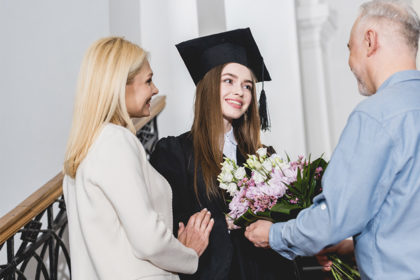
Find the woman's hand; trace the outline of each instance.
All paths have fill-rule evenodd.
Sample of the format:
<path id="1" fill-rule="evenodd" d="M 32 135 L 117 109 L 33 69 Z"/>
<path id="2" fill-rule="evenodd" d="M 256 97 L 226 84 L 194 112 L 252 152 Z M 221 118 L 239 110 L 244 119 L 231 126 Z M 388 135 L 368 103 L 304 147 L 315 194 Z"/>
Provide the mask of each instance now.
<path id="1" fill-rule="evenodd" d="M 333 253 L 335 253 L 340 256 L 347 256 L 352 255 L 354 258 L 354 245 L 353 240 L 346 239 L 333 246 L 325 248 L 319 252 L 316 256 L 318 263 L 323 266 L 323 270 L 326 271 L 330 271 L 331 269 L 332 261 L 328 258 L 328 254 Z"/>
<path id="2" fill-rule="evenodd" d="M 214 220 L 211 216 L 211 213 L 207 209 L 203 209 L 203 210 L 191 216 L 186 227 L 181 221 L 179 224 L 178 236 L 178 240 L 187 247 L 191 248 L 195 250 L 198 256 L 201 256 L 207 247 L 209 240 L 209 235 L 211 231 L 214 224 Z"/>
<path id="3" fill-rule="evenodd" d="M 241 228 L 241 227 L 238 226 L 234 224 L 234 222 L 230 217 L 226 215 L 227 216 L 225 216 L 228 229 L 229 230 L 233 230 Z"/>

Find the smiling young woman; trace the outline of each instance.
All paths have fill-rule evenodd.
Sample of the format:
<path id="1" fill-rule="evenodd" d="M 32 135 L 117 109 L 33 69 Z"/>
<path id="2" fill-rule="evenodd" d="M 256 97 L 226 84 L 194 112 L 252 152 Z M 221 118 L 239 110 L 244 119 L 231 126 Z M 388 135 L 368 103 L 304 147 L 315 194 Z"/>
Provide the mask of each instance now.
<path id="1" fill-rule="evenodd" d="M 229 230 L 224 214 L 229 212 L 224 192 L 218 187 L 217 176 L 221 170 L 221 163 L 225 155 L 240 164 L 244 163 L 246 156 L 255 153 L 262 145 L 260 139 L 260 120 L 256 94 L 256 82 L 271 80 L 249 29 L 241 29 L 190 40 L 176 45 L 196 85 L 194 120 L 190 131 L 175 137 L 164 138 L 159 141 L 150 159 L 151 163 L 169 182 L 173 191 L 173 212 L 175 233 L 179 221 L 185 222 L 190 214 L 205 207 L 210 210 L 215 220 L 208 247 L 200 258 L 198 271 L 193 275 L 179 275 L 184 279 L 293 279 L 293 268 L 291 263 L 273 251 L 255 248 L 244 236 L 243 229 Z"/>
<path id="2" fill-rule="evenodd" d="M 253 154 L 261 146 L 260 137 L 260 126 L 256 98 L 255 87 L 255 83 L 250 70 L 246 67 L 237 63 L 229 63 L 216 66 L 207 72 L 197 86 L 196 93 L 194 120 L 190 134 L 194 149 L 194 176 L 197 176 L 197 168 L 201 169 L 201 174 L 205 183 L 205 191 L 206 199 L 213 197 L 217 197 L 221 195 L 216 178 L 220 171 L 220 164 L 223 160 L 224 135 L 230 133 L 235 135 L 234 138 L 238 144 L 237 147 L 241 155 Z M 200 199 L 200 193 L 197 189 L 197 180 L 194 180 L 194 188 L 197 198 Z M 236 103 L 240 102 L 240 106 Z"/>

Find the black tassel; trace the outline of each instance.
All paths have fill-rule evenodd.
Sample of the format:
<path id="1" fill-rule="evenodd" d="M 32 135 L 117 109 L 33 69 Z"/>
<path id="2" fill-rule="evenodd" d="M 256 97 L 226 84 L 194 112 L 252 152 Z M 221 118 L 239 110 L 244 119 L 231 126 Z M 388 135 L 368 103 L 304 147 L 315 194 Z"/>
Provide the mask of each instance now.
<path id="1" fill-rule="evenodd" d="M 260 94 L 259 103 L 259 114 L 260 118 L 261 130 L 265 131 L 270 130 L 270 120 L 268 114 L 267 101 L 265 91 L 266 90 L 262 89 Z"/>

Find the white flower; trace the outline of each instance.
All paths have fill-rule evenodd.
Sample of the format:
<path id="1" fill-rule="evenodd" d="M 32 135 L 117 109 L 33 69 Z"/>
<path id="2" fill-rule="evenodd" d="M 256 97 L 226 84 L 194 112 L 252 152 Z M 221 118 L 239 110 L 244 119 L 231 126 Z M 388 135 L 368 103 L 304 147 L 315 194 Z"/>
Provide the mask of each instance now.
<path id="1" fill-rule="evenodd" d="M 220 188 L 226 190 L 228 187 L 228 185 L 224 183 L 220 183 L 219 186 Z"/>
<path id="2" fill-rule="evenodd" d="M 246 161 L 246 163 L 250 169 L 254 169 L 254 165 L 257 160 L 256 161 L 255 156 L 249 156 L 249 157 Z"/>
<path id="3" fill-rule="evenodd" d="M 256 157 L 254 155 L 250 155 L 246 161 L 247 164 L 251 167 L 252 167 L 254 162 L 256 161 Z"/>
<path id="4" fill-rule="evenodd" d="M 290 169 L 290 164 L 285 162 L 284 161 L 280 159 L 276 159 L 275 162 L 276 169 L 284 170 L 286 169 Z"/>
<path id="5" fill-rule="evenodd" d="M 263 163 L 262 165 L 266 172 L 270 172 L 271 171 L 273 166 L 271 161 L 270 159 L 266 159 Z"/>
<path id="6" fill-rule="evenodd" d="M 230 172 L 234 170 L 234 167 L 232 163 L 227 161 L 226 161 L 221 165 L 223 165 L 222 170 L 223 171 Z"/>
<path id="7" fill-rule="evenodd" d="M 267 152 L 267 149 L 265 148 L 260 148 L 256 151 L 259 156 L 262 157 L 266 156 Z"/>
<path id="8" fill-rule="evenodd" d="M 254 167 L 256 170 L 260 170 L 262 168 L 262 164 L 258 161 L 257 161 L 254 163 Z"/>
<path id="9" fill-rule="evenodd" d="M 237 185 L 235 183 L 231 183 L 227 186 L 227 190 L 232 197 L 234 196 L 237 191 Z"/>
<path id="10" fill-rule="evenodd" d="M 283 159 L 276 153 L 274 153 L 269 157 L 273 160 L 275 160 L 277 158 L 281 160 Z"/>
<path id="11" fill-rule="evenodd" d="M 254 180 L 256 184 L 258 184 L 264 182 L 266 178 L 267 177 L 259 172 L 254 172 L 252 177 Z"/>
<path id="12" fill-rule="evenodd" d="M 239 167 L 234 173 L 235 178 L 239 180 L 242 180 L 246 174 L 245 168 L 243 167 Z"/>
<path id="13" fill-rule="evenodd" d="M 228 183 L 232 181 L 233 180 L 233 176 L 231 172 L 229 172 L 223 171 L 221 175 L 221 179 L 223 182 L 227 182 Z"/>

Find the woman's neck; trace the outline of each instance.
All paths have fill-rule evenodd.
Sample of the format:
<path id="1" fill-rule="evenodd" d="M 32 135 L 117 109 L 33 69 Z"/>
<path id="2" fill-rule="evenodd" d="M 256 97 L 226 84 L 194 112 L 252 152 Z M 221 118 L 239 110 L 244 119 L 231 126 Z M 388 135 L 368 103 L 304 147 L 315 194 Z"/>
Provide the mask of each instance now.
<path id="1" fill-rule="evenodd" d="M 224 124 L 224 134 L 225 134 L 231 130 L 232 128 L 232 122 L 228 120 L 224 119 L 223 118 Z"/>

